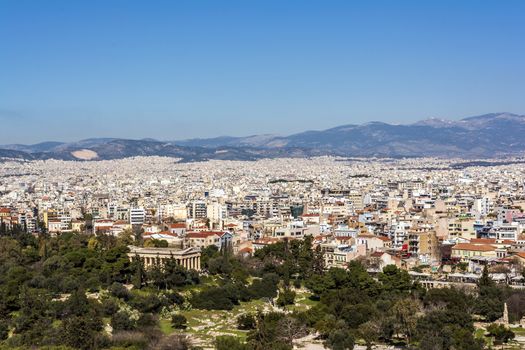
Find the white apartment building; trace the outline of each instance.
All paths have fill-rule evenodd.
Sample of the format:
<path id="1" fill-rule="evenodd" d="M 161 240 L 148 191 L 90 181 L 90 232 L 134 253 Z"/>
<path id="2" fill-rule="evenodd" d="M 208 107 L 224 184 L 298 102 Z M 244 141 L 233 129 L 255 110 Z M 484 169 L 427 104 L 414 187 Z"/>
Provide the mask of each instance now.
<path id="1" fill-rule="evenodd" d="M 146 216 L 146 213 L 144 208 L 131 208 L 129 214 L 130 224 L 133 225 L 140 225 L 144 224 Z"/>
<path id="2" fill-rule="evenodd" d="M 401 249 L 404 243 L 408 238 L 408 231 L 412 224 L 408 221 L 401 221 L 392 224 L 390 233 L 390 237 L 392 241 L 392 247 L 395 249 Z"/>
<path id="3" fill-rule="evenodd" d="M 207 217 L 207 207 L 206 202 L 205 202 L 201 200 L 197 200 L 199 201 L 194 201 L 189 204 L 188 211 L 188 217 L 192 219 L 203 219 Z"/>
<path id="4" fill-rule="evenodd" d="M 158 209 L 158 213 L 159 219 L 173 218 L 176 220 L 184 220 L 187 218 L 188 210 L 185 204 L 179 203 L 174 203 L 172 204 L 168 204 L 160 205 Z"/>
<path id="5" fill-rule="evenodd" d="M 483 198 L 478 198 L 474 200 L 474 203 L 472 209 L 473 214 L 475 215 L 477 219 L 487 216 L 491 211 L 493 209 L 492 204 L 492 203 L 488 197 L 481 197 Z"/>
<path id="6" fill-rule="evenodd" d="M 213 202 L 209 204 L 208 204 L 206 208 L 207 214 L 207 218 L 211 220 L 209 221 L 215 222 L 219 222 L 225 218 L 227 217 L 227 209 L 226 205 L 218 202 Z"/>
<path id="7" fill-rule="evenodd" d="M 494 237 L 499 240 L 506 240 L 517 241 L 521 232 L 523 231 L 523 227 L 517 222 L 513 222 L 509 224 L 497 223 L 492 227 L 490 234 Z"/>

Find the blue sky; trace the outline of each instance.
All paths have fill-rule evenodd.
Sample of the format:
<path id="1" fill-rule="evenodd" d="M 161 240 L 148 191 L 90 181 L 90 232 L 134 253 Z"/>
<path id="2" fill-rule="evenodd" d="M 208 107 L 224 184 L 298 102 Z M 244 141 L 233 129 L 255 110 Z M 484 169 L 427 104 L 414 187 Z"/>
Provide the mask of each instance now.
<path id="1" fill-rule="evenodd" d="M 503 111 L 525 113 L 525 1 L 403 1 L 332 1 L 328 0 L 272 1 L 217 1 L 45 0 L 0 0 L 0 143 L 31 143 L 46 140 L 70 141 L 90 137 L 154 138 L 167 140 L 225 135 L 245 135 L 263 133 L 287 134 L 310 129 L 323 129 L 338 125 L 376 120 L 394 123 L 405 123 L 430 117 L 458 118 L 473 115 Z"/>

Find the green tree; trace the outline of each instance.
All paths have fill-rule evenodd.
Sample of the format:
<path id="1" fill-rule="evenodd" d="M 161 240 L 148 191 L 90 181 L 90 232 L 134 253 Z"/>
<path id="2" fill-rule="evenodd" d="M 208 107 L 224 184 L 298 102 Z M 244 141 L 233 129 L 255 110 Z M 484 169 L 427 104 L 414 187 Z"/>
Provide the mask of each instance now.
<path id="1" fill-rule="evenodd" d="M 412 337 L 416 330 L 417 320 L 419 315 L 417 314 L 420 312 L 420 308 L 419 304 L 417 300 L 406 298 L 408 299 L 401 299 L 395 303 L 392 310 L 397 322 L 396 324 L 398 329 L 405 337 L 407 344 L 410 344 Z"/>
<path id="2" fill-rule="evenodd" d="M 137 324 L 133 321 L 128 313 L 124 311 L 119 311 L 112 316 L 110 321 L 111 327 L 112 327 L 114 331 L 127 331 L 134 330 Z"/>
<path id="3" fill-rule="evenodd" d="M 66 345 L 76 349 L 97 349 L 99 342 L 103 341 L 100 332 L 103 328 L 102 320 L 98 317 L 92 317 L 93 313 L 91 311 L 89 314 L 81 316 L 72 316 L 64 319 L 62 325 L 64 341 Z"/>
<path id="4" fill-rule="evenodd" d="M 510 340 L 514 339 L 515 335 L 513 331 L 506 327 L 502 324 L 492 324 L 487 327 L 487 330 L 489 334 L 489 336 L 494 337 L 494 341 L 495 345 L 500 345 L 504 343 L 508 343 Z"/>
<path id="5" fill-rule="evenodd" d="M 134 239 L 133 230 L 129 229 L 124 229 L 118 236 L 118 244 L 124 246 L 128 246 L 133 244 Z"/>
<path id="6" fill-rule="evenodd" d="M 132 283 L 135 288 L 140 289 L 145 283 L 147 277 L 143 262 L 138 255 L 136 255 L 131 265 L 131 269 L 135 272 L 133 272 Z"/>
<path id="7" fill-rule="evenodd" d="M 279 295 L 276 302 L 280 307 L 283 307 L 287 305 L 293 305 L 295 300 L 296 294 L 294 291 L 289 288 L 284 288 L 279 294 Z"/>
<path id="8" fill-rule="evenodd" d="M 372 350 L 374 343 L 379 340 L 380 332 L 380 326 L 377 322 L 369 321 L 359 325 L 358 332 L 359 336 L 364 340 L 367 348 L 367 350 Z"/>
<path id="9" fill-rule="evenodd" d="M 496 320 L 502 316 L 504 307 L 504 303 L 503 290 L 490 278 L 487 266 L 485 265 L 481 276 L 478 282 L 478 297 L 476 303 L 476 313 L 482 315 L 486 320 L 491 322 Z"/>
<path id="10" fill-rule="evenodd" d="M 7 320 L 3 319 L 0 319 L 0 341 L 6 340 L 9 334 L 9 328 Z"/>
<path id="11" fill-rule="evenodd" d="M 406 271 L 398 269 L 395 265 L 389 265 L 383 268 L 383 272 L 379 274 L 379 280 L 382 284 L 384 289 L 387 291 L 401 292 L 405 292 L 410 290 L 412 286 L 410 275 Z"/>
<path id="12" fill-rule="evenodd" d="M 464 312 L 464 310 L 454 309 L 436 309 L 428 312 L 417 321 L 417 337 L 419 344 L 418 348 L 422 350 L 479 350 L 483 348 L 483 340 L 478 340 L 473 337 L 474 328 L 472 318 L 469 314 Z"/>
<path id="13" fill-rule="evenodd" d="M 22 345 L 31 346 L 38 346 L 45 345 L 49 342 L 45 338 L 45 333 L 43 330 L 51 329 L 53 320 L 53 312 L 51 306 L 50 296 L 47 291 L 23 288 L 20 303 L 21 306 L 17 316 L 14 320 L 14 333 L 19 336 Z"/>
<path id="14" fill-rule="evenodd" d="M 345 329 L 333 329 L 329 334 L 327 338 L 324 343 L 327 348 L 334 350 L 351 350 L 354 348 L 355 340 L 353 336 L 349 330 Z"/>

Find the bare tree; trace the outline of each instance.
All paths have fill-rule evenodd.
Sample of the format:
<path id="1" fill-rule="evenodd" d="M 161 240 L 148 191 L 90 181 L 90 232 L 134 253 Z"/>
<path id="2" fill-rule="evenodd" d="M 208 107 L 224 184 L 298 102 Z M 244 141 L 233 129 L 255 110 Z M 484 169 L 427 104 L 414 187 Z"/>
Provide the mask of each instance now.
<path id="1" fill-rule="evenodd" d="M 291 316 L 285 316 L 280 320 L 279 320 L 278 324 L 279 336 L 278 334 L 279 339 L 286 343 L 291 345 L 294 339 L 297 339 L 306 336 L 308 332 L 304 324 L 299 321 Z"/>

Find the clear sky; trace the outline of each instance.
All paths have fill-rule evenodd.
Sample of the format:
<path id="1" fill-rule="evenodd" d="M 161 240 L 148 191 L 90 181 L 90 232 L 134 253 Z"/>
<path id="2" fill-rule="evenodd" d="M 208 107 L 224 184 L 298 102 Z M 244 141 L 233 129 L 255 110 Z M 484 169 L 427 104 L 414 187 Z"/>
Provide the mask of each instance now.
<path id="1" fill-rule="evenodd" d="M 525 113 L 525 1 L 498 0 L 332 1 L 286 0 L 236 1 L 172 0 L 168 1 L 96 0 L 0 0 L 0 143 L 30 143 L 48 140 L 68 141 L 91 137 L 156 138 L 166 140 L 227 135 L 246 135 L 262 133 L 288 134 L 309 129 L 323 129 L 339 125 L 377 120 L 394 123 L 406 123 L 430 117 L 456 118 L 492 112 Z"/>

